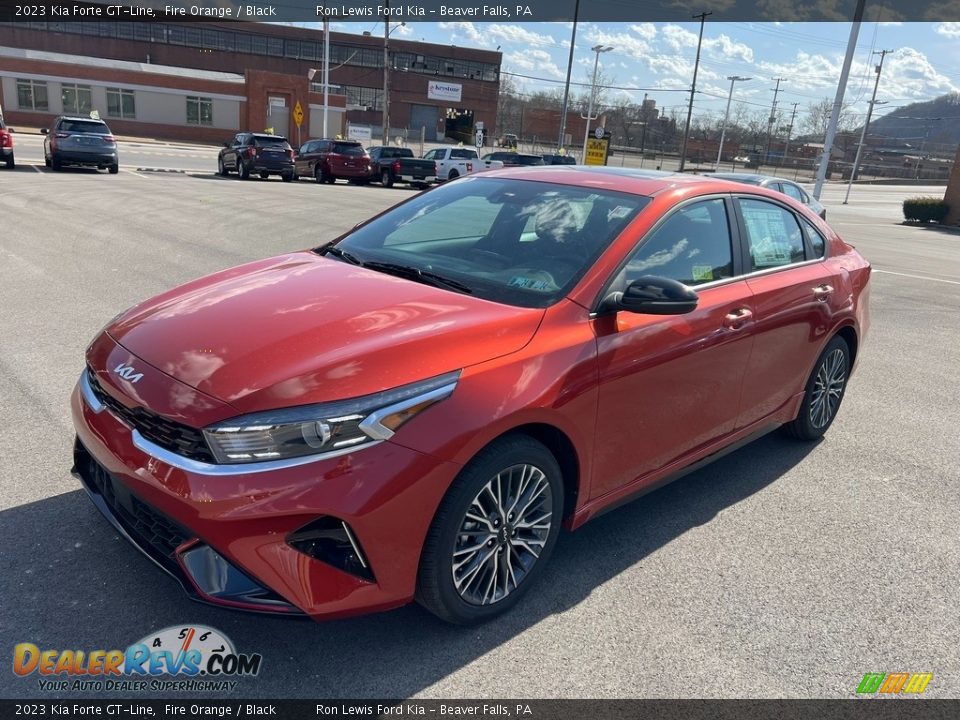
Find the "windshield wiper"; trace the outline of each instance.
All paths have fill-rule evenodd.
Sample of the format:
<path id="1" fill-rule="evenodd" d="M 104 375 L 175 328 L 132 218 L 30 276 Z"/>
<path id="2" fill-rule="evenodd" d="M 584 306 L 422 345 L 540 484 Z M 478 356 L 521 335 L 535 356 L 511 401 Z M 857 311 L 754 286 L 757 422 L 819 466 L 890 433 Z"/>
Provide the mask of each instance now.
<path id="1" fill-rule="evenodd" d="M 361 264 L 366 268 L 376 270 L 437 287 L 442 287 L 467 294 L 473 294 L 472 288 L 456 280 L 428 271 L 415 267 L 395 263 L 371 261 Z"/>
<path id="2" fill-rule="evenodd" d="M 355 256 L 348 252 L 343 250 L 335 246 L 330 245 L 322 247 L 318 251 L 318 253 L 324 255 L 332 255 L 354 265 L 362 266 L 365 264 Z"/>

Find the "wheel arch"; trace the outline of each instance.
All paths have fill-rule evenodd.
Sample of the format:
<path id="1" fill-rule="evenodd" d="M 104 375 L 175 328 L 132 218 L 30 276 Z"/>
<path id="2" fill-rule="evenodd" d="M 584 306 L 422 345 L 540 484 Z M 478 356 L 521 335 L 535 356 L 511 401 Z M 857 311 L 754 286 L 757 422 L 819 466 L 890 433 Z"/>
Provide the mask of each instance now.
<path id="1" fill-rule="evenodd" d="M 512 435 L 525 435 L 543 444 L 553 455 L 560 466 L 564 491 L 564 505 L 563 514 L 564 520 L 568 520 L 574 513 L 580 493 L 581 480 L 580 457 L 572 440 L 563 430 L 552 424 L 541 422 L 531 422 L 515 426 L 490 439 L 481 450 L 500 439 Z"/>
<path id="2" fill-rule="evenodd" d="M 850 367 L 852 368 L 856 361 L 859 345 L 859 337 L 856 329 L 853 324 L 845 324 L 835 330 L 832 336 L 839 336 L 846 342 L 850 353 Z"/>

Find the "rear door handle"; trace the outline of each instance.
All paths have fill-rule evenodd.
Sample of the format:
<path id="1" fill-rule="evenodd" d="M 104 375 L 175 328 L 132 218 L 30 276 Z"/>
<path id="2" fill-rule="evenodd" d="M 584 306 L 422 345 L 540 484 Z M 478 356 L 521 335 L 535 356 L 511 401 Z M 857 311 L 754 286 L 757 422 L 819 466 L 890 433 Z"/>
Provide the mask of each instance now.
<path id="1" fill-rule="evenodd" d="M 747 308 L 737 308 L 726 314 L 723 321 L 723 326 L 729 329 L 735 330 L 739 329 L 748 321 L 753 317 L 752 311 Z"/>
<path id="2" fill-rule="evenodd" d="M 818 300 L 822 302 L 826 301 L 833 292 L 833 287 L 828 284 L 823 284 L 813 288 L 814 297 Z"/>

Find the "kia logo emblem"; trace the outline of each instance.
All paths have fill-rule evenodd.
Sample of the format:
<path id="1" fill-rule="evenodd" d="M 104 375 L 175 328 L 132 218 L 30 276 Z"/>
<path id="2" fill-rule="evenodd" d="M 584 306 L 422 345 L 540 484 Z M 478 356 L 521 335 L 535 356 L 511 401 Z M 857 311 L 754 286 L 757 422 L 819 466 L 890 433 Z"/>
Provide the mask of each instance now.
<path id="1" fill-rule="evenodd" d="M 138 373 L 133 366 L 120 363 L 114 370 L 114 372 L 126 380 L 132 383 L 136 383 L 143 377 L 143 373 Z"/>

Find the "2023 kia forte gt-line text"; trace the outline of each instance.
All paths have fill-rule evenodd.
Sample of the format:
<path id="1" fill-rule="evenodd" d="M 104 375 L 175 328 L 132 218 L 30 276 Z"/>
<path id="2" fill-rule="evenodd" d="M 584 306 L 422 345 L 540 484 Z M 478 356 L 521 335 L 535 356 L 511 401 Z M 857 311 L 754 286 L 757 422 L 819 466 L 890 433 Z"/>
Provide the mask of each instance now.
<path id="1" fill-rule="evenodd" d="M 198 599 L 223 606 L 326 618 L 397 607 L 416 599 L 441 618 L 461 624 L 485 620 L 511 607 L 542 571 L 562 527 L 574 529 L 601 512 L 779 426 L 805 441 L 822 436 L 836 416 L 868 322 L 869 264 L 816 215 L 778 192 L 705 178 L 575 167 L 500 170 L 458 180 L 409 199 L 319 248 L 262 260 L 199 279 L 136 306 L 111 321 L 92 343 L 71 404 L 76 428 L 75 469 L 96 504 L 118 529 Z"/>

